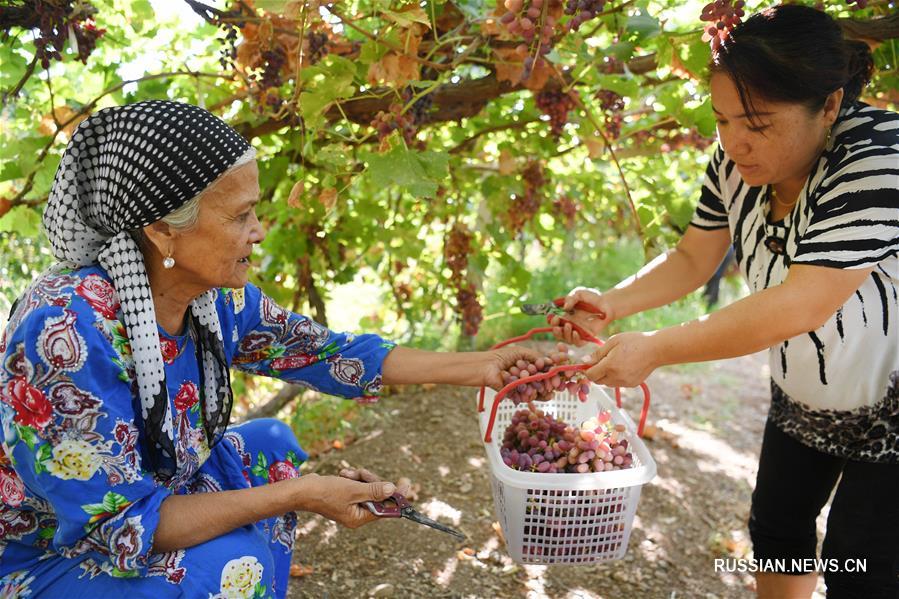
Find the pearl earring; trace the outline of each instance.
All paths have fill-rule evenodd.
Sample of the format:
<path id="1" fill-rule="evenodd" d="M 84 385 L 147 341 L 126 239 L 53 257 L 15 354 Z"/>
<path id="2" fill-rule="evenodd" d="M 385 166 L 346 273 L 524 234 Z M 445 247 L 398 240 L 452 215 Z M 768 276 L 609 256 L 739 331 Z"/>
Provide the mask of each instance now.
<path id="1" fill-rule="evenodd" d="M 169 255 L 163 259 L 163 267 L 166 269 L 170 269 L 174 267 L 175 263 L 175 262 L 174 258 L 170 255 Z"/>

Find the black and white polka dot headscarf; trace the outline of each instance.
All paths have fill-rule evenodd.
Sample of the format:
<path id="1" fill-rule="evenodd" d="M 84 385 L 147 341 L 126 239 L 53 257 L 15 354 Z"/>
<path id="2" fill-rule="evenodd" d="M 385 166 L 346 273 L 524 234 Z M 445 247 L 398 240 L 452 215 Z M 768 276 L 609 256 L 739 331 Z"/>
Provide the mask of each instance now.
<path id="1" fill-rule="evenodd" d="M 174 445 L 172 415 L 167 390 L 154 307 L 142 253 L 129 232 L 158 221 L 199 194 L 252 150 L 247 141 L 220 119 L 200 107 L 168 101 L 149 101 L 97 111 L 78 126 L 63 155 L 42 220 L 60 267 L 74 268 L 99 263 L 108 273 L 118 294 L 134 360 L 146 451 L 152 469 L 163 481 L 175 476 L 179 466 Z M 198 350 L 204 424 L 210 447 L 218 441 L 228 423 L 232 401 L 230 381 L 214 299 L 216 290 L 211 290 L 194 299 L 188 316 Z"/>

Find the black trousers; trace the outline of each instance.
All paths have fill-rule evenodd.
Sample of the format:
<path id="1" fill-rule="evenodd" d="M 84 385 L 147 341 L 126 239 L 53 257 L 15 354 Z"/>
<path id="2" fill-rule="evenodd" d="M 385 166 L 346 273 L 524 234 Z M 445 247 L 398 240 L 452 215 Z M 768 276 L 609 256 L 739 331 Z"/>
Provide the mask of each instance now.
<path id="1" fill-rule="evenodd" d="M 749 526 L 756 560 L 785 560 L 788 570 L 794 560 L 816 558 L 816 518 L 837 485 L 828 518 L 821 559 L 836 567 L 823 567 L 828 598 L 899 599 L 899 464 L 876 463 L 853 461 L 825 454 L 802 444 L 780 430 L 769 419 L 765 430 L 755 490 L 753 494 Z M 854 572 L 856 560 L 864 560 L 865 572 Z M 794 570 L 785 573 L 802 575 L 806 570 Z M 853 562 L 846 568 L 846 560 Z"/>

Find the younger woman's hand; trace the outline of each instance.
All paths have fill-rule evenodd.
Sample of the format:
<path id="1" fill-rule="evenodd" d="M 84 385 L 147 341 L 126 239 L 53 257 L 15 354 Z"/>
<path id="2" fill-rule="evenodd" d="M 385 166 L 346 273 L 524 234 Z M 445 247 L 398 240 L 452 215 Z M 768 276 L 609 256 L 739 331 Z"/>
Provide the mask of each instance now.
<path id="1" fill-rule="evenodd" d="M 630 332 L 614 335 L 593 353 L 589 361 L 594 365 L 584 373 L 596 383 L 609 387 L 634 387 L 640 385 L 661 363 L 651 333 Z"/>
<path id="2" fill-rule="evenodd" d="M 562 308 L 571 314 L 563 318 L 558 316 L 552 316 L 547 320 L 553 328 L 553 334 L 560 340 L 568 344 L 579 346 L 585 342 L 577 331 L 570 325 L 564 322 L 565 320 L 573 322 L 581 327 L 594 336 L 598 336 L 613 319 L 612 308 L 607 298 L 597 290 L 578 287 L 571 291 L 566 297 Z M 574 309 L 575 305 L 582 302 L 593 306 L 597 312 L 602 312 L 606 318 L 601 318 L 597 313 Z"/>

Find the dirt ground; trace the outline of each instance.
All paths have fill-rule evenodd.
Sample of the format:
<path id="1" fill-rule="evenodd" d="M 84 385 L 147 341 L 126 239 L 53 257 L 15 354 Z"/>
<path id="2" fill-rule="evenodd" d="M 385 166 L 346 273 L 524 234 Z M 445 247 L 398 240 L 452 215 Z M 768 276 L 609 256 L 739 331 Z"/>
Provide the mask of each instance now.
<path id="1" fill-rule="evenodd" d="M 748 574 L 715 572 L 715 557 L 746 557 L 751 549 L 745 527 L 769 396 L 767 363 L 764 353 L 726 361 L 663 369 L 648 379 L 655 398 L 648 422 L 657 428 L 648 446 L 658 466 L 658 476 L 643 489 L 627 554 L 623 560 L 587 566 L 520 566 L 511 561 L 497 532 L 486 458 L 478 432 L 475 391 L 443 386 L 428 390 L 409 388 L 383 399 L 356 425 L 356 440 L 343 449 L 323 454 L 307 463 L 306 470 L 331 475 L 344 465 L 363 466 L 389 480 L 409 477 L 419 490 L 414 503 L 421 512 L 465 532 L 466 542 L 405 520 L 385 520 L 357 530 L 343 529 L 316 515 L 300 514 L 293 569 L 312 572 L 292 577 L 288 597 L 448 597 L 659 598 L 754 597 L 752 579 Z M 637 392 L 628 392 L 625 405 L 638 406 L 642 396 Z"/>

